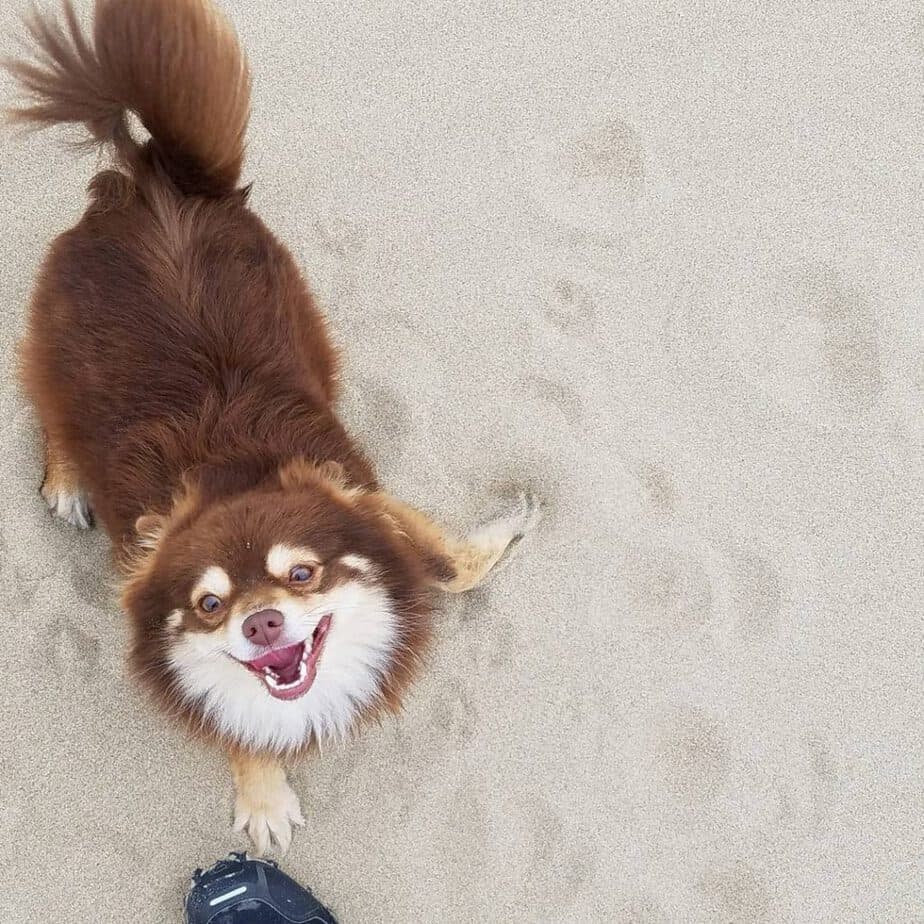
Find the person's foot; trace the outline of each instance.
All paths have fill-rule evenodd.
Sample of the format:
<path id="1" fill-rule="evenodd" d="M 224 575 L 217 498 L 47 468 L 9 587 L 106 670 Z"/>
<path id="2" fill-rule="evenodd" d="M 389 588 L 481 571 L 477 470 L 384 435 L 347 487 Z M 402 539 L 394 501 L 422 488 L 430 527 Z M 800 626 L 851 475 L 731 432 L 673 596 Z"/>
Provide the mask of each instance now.
<path id="1" fill-rule="evenodd" d="M 238 920 L 252 924 L 331 924 L 337 924 L 333 914 L 319 902 L 308 889 L 300 885 L 280 870 L 274 862 L 248 858 L 246 854 L 232 853 L 227 859 L 220 861 L 207 871 L 197 870 L 193 875 L 190 889 L 186 902 L 186 924 L 212 924 L 220 920 L 222 924 L 235 924 Z"/>

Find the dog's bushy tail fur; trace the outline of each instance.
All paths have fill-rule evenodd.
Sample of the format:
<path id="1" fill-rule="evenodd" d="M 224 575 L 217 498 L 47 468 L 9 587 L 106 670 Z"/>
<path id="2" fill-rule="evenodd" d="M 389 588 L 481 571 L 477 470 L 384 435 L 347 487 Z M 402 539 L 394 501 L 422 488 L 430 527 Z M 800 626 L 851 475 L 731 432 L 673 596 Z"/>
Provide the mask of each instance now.
<path id="1" fill-rule="evenodd" d="M 186 193 L 220 194 L 235 188 L 240 175 L 250 103 L 250 79 L 247 64 L 232 27 L 209 0 L 96 0 L 92 39 L 83 32 L 70 0 L 64 0 L 62 17 L 35 13 L 26 21 L 35 46 L 31 59 L 4 62 L 26 92 L 24 104 L 8 111 L 13 120 L 41 127 L 57 123 L 82 123 L 96 144 L 110 145 L 124 167 L 136 172 L 142 164 L 157 165 Z M 152 138 L 146 144 L 133 139 L 127 118 L 134 111 Z"/>

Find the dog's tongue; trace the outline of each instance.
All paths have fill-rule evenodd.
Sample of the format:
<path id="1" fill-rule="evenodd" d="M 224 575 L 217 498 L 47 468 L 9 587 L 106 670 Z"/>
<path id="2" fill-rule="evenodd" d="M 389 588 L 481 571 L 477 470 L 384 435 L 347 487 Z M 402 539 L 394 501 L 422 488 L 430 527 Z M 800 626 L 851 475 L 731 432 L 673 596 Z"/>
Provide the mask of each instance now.
<path id="1" fill-rule="evenodd" d="M 254 660 L 247 662 L 249 666 L 257 670 L 269 667 L 278 672 L 295 669 L 296 673 L 304 648 L 303 642 L 298 644 L 279 649 L 274 649 Z"/>

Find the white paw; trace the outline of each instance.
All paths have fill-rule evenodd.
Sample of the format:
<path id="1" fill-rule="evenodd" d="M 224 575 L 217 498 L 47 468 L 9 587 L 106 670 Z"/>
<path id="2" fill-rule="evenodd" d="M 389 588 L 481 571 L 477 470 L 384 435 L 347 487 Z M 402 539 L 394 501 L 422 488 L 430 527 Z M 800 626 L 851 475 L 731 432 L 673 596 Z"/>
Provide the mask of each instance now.
<path id="1" fill-rule="evenodd" d="M 486 550 L 490 550 L 499 557 L 494 569 L 511 555 L 513 549 L 526 534 L 533 530 L 542 518 L 542 503 L 537 495 L 525 491 L 518 494 L 514 506 L 508 512 L 478 527 L 469 537 L 469 541 Z"/>
<path id="2" fill-rule="evenodd" d="M 237 793 L 233 827 L 235 831 L 246 831 L 252 842 L 258 855 L 267 855 L 274 840 L 278 846 L 280 854 L 285 854 L 291 843 L 294 825 L 305 825 L 297 796 L 286 780 L 282 779 L 263 785 L 251 787 L 246 791 Z"/>
<path id="3" fill-rule="evenodd" d="M 53 515 L 80 529 L 86 529 L 92 526 L 92 517 L 86 495 L 82 492 L 72 493 L 55 490 L 43 484 L 41 491 L 42 495 Z"/>
<path id="4" fill-rule="evenodd" d="M 535 527 L 541 519 L 542 507 L 540 499 L 534 494 L 520 491 L 512 508 L 508 512 L 493 519 L 475 529 L 469 538 L 480 545 L 507 544 L 515 539 L 521 538 Z"/>

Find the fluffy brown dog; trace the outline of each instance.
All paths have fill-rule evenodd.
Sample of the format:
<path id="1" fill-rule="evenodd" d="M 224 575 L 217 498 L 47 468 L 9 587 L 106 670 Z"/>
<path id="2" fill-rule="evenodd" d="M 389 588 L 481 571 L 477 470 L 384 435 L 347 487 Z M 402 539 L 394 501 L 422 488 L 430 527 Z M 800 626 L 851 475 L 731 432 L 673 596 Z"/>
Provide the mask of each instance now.
<path id="1" fill-rule="evenodd" d="M 131 663 L 168 710 L 228 749 L 237 791 L 235 819 L 263 853 L 273 839 L 285 850 L 302 815 L 281 763 L 328 737 L 342 737 L 366 718 L 396 707 L 428 643 L 432 590 L 463 591 L 476 585 L 536 519 L 536 504 L 525 496 L 516 510 L 461 541 L 447 536 L 423 515 L 381 491 L 369 461 L 350 439 L 333 411 L 337 363 L 324 323 L 289 253 L 250 210 L 239 182 L 249 110 L 249 73 L 233 32 L 207 0 L 96 0 L 93 41 L 83 35 L 69 4 L 62 22 L 37 16 L 30 21 L 36 57 L 9 65 L 29 97 L 13 116 L 31 124 L 80 123 L 115 155 L 115 167 L 93 178 L 89 206 L 78 225 L 55 240 L 38 280 L 23 350 L 23 380 L 45 430 L 47 471 L 41 491 L 54 513 L 83 528 L 94 515 L 109 533 L 124 580 L 123 603 L 135 630 Z M 127 113 L 135 112 L 151 136 L 143 143 L 132 138 Z"/>

